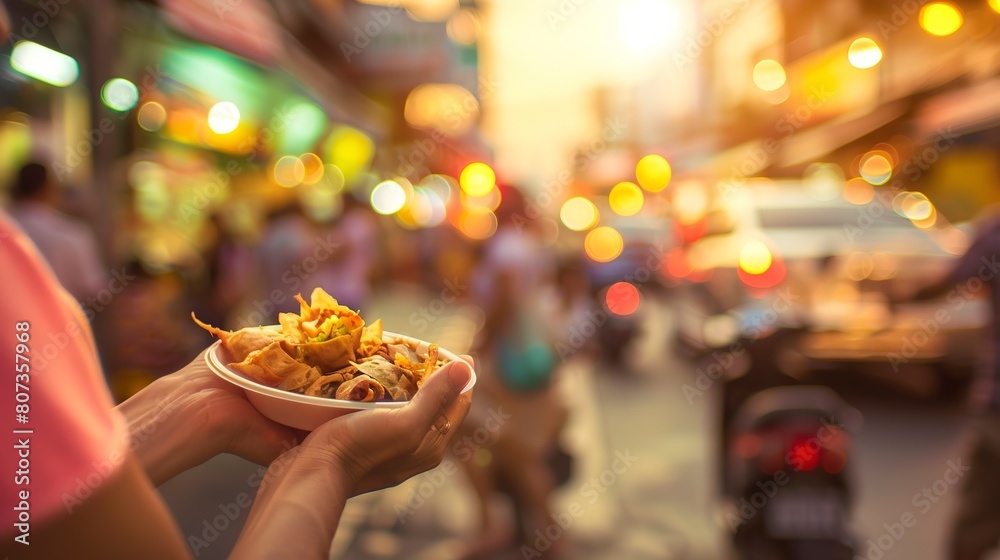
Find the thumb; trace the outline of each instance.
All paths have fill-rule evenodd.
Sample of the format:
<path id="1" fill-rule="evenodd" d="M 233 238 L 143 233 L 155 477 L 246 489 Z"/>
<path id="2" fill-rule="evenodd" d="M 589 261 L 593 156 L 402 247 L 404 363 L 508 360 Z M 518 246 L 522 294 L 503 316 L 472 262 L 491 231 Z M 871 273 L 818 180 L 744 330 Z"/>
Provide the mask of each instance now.
<path id="1" fill-rule="evenodd" d="M 472 371 L 467 362 L 461 360 L 457 360 L 449 363 L 427 378 L 405 410 L 414 417 L 412 421 L 428 428 L 455 402 L 472 379 Z"/>

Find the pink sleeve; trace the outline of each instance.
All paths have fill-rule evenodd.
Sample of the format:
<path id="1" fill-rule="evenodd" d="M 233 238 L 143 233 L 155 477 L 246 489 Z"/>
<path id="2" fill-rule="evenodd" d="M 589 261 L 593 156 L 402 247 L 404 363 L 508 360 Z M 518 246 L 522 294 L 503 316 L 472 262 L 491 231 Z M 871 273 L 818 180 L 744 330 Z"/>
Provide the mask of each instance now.
<path id="1" fill-rule="evenodd" d="M 75 301 L 60 285 L 26 236 L 0 211 L 0 270 L 4 274 L 0 298 L 0 367 L 3 374 L 0 404 L 0 443 L 3 449 L 0 476 L 1 534 L 6 535 L 15 527 L 15 538 L 26 527 L 14 525 L 27 520 L 30 529 L 74 510 L 118 469 L 128 448 L 125 421 L 113 408 L 113 402 L 103 377 L 87 319 Z M 19 338 L 28 340 L 19 347 Z"/>

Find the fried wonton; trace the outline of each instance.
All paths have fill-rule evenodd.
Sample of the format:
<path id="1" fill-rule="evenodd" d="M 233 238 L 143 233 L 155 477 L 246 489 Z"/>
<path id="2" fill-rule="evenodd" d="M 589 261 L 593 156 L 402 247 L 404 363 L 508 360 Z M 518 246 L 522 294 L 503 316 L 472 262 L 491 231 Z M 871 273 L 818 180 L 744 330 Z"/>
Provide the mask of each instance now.
<path id="1" fill-rule="evenodd" d="M 312 375 L 318 377 L 319 371 L 311 372 L 314 368 L 292 357 L 285 349 L 282 342 L 276 341 L 262 349 L 251 352 L 243 361 L 230 363 L 229 367 L 247 377 L 267 386 L 276 387 L 285 382 L 287 378 L 292 378 L 291 385 L 301 380 L 307 379 Z"/>
<path id="2" fill-rule="evenodd" d="M 377 319 L 370 325 L 363 327 L 362 333 L 357 353 L 358 359 L 369 357 L 375 354 L 383 346 L 383 331 L 381 319 Z"/>
<path id="3" fill-rule="evenodd" d="M 309 342 L 290 345 L 294 348 L 293 356 L 311 366 L 319 367 L 323 372 L 335 371 L 344 367 L 357 358 L 355 351 L 359 343 L 361 335 L 361 329 L 359 328 L 347 334 L 320 342 Z"/>
<path id="4" fill-rule="evenodd" d="M 249 327 L 234 332 L 223 330 L 200 321 L 192 312 L 191 316 L 198 325 L 220 339 L 223 345 L 235 361 L 240 362 L 244 361 L 250 353 L 265 348 L 270 344 L 285 339 L 281 332 L 260 327 Z"/>

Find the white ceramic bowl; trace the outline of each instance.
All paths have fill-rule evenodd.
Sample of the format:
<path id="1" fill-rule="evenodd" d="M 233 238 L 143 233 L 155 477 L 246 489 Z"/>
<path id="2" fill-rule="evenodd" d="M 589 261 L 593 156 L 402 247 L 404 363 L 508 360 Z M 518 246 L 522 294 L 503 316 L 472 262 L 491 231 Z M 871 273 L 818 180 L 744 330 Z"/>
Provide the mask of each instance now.
<path id="1" fill-rule="evenodd" d="M 304 395 L 266 386 L 247 378 L 227 366 L 233 361 L 228 351 L 221 346 L 221 341 L 215 341 L 206 354 L 206 361 L 209 368 L 219 377 L 244 389 L 248 399 L 265 417 L 287 426 L 309 431 L 336 417 L 360 410 L 387 408 L 399 408 L 405 406 L 407 402 L 359 402 Z M 416 344 L 418 353 L 426 354 L 429 342 L 390 332 L 383 332 L 383 339 L 390 342 L 399 339 L 411 344 Z M 439 347 L 439 357 L 449 361 L 466 361 L 451 352 Z M 476 375 L 470 364 L 471 379 L 462 392 L 468 392 L 476 384 Z"/>

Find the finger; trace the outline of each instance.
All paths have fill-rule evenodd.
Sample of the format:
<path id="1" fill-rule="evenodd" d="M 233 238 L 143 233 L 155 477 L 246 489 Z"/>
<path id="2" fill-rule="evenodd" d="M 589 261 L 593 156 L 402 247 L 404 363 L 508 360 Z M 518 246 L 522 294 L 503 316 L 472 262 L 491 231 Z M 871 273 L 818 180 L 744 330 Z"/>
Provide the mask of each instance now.
<path id="1" fill-rule="evenodd" d="M 400 411 L 400 416 L 404 417 L 407 426 L 407 430 L 417 438 L 413 443 L 413 448 L 416 449 L 426 434 L 439 420 L 442 416 L 446 416 L 453 403 L 459 400 L 459 396 L 471 378 L 471 369 L 467 363 L 460 361 L 456 361 L 448 364 L 440 370 L 429 377 L 408 405 Z"/>
<path id="2" fill-rule="evenodd" d="M 463 354 L 458 357 L 465 361 L 471 366 L 474 371 L 475 367 L 475 361 L 473 356 L 468 354 Z"/>

